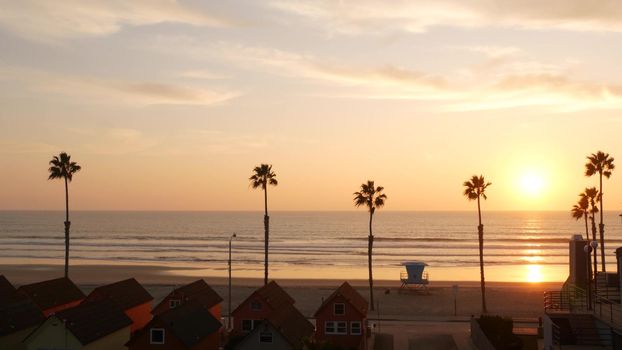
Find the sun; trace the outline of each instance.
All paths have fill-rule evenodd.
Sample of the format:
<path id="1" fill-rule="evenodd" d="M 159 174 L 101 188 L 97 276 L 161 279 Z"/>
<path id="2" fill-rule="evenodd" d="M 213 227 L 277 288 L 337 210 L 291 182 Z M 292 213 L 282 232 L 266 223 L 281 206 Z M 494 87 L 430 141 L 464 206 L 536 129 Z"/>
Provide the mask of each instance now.
<path id="1" fill-rule="evenodd" d="M 541 282 L 545 279 L 544 278 L 542 271 L 542 267 L 539 265 L 527 265 L 526 268 L 526 281 L 532 283 L 536 283 Z"/>
<path id="2" fill-rule="evenodd" d="M 544 186 L 544 181 L 542 177 L 536 174 L 532 173 L 527 173 L 522 176 L 520 180 L 520 184 L 521 192 L 528 195 L 533 196 L 539 195 L 542 191 Z"/>

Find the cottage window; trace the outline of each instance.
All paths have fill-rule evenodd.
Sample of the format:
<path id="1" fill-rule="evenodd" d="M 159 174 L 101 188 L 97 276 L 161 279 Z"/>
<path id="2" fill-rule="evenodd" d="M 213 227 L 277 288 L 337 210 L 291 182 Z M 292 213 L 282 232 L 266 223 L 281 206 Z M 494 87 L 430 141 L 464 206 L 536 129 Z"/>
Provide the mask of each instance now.
<path id="1" fill-rule="evenodd" d="M 346 335 L 347 333 L 347 322 L 341 321 L 327 321 L 325 324 L 325 334 L 342 335 Z"/>
<path id="2" fill-rule="evenodd" d="M 345 304 L 341 303 L 335 303 L 334 306 L 334 315 L 345 315 Z"/>
<path id="3" fill-rule="evenodd" d="M 151 329 L 150 330 L 150 344 L 164 344 L 165 342 L 165 330 L 161 328 L 153 328 Z"/>
<path id="4" fill-rule="evenodd" d="M 176 308 L 177 307 L 181 304 L 181 301 L 177 299 L 170 299 L 169 302 L 169 308 L 172 309 Z"/>
<path id="5" fill-rule="evenodd" d="M 247 332 L 249 332 L 258 327 L 261 322 L 261 320 L 242 320 L 242 331 Z"/>
<path id="6" fill-rule="evenodd" d="M 350 323 L 351 329 L 351 335 L 361 335 L 362 333 L 361 322 L 359 321 L 353 321 Z"/>
<path id="7" fill-rule="evenodd" d="M 250 305 L 251 306 L 251 310 L 256 311 L 258 311 L 262 309 L 262 305 L 261 302 L 257 301 L 252 301 Z"/>
<path id="8" fill-rule="evenodd" d="M 259 338 L 259 342 L 262 343 L 272 343 L 273 341 L 273 337 L 272 332 L 260 332 Z"/>

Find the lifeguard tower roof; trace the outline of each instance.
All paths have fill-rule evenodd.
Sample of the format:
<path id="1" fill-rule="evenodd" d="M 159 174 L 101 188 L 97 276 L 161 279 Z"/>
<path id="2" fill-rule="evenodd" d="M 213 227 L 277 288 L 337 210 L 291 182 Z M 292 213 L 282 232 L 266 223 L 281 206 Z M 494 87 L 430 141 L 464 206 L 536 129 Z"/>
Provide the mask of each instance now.
<path id="1" fill-rule="evenodd" d="M 421 265 L 425 266 L 429 266 L 427 263 L 419 261 L 406 261 L 401 263 L 402 266 L 421 266 Z"/>

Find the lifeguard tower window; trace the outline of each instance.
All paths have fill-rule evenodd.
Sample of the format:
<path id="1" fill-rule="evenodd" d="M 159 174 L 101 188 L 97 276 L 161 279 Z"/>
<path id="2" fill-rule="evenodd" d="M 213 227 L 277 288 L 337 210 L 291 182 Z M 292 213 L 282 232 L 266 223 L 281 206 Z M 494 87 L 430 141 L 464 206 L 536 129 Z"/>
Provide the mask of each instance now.
<path id="1" fill-rule="evenodd" d="M 334 306 L 334 315 L 344 315 L 345 313 L 345 304 L 341 303 L 335 303 Z"/>

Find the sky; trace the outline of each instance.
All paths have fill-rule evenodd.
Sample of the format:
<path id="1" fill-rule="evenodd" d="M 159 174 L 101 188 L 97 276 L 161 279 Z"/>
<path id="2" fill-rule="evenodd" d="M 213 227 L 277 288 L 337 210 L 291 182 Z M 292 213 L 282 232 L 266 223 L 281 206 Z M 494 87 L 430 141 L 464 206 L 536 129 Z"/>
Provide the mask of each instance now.
<path id="1" fill-rule="evenodd" d="M 72 210 L 262 210 L 263 195 L 249 188 L 248 178 L 255 165 L 272 163 L 280 185 L 268 190 L 271 210 L 353 210 L 352 194 L 368 178 L 385 187 L 387 210 L 475 210 L 475 204 L 462 196 L 462 183 L 474 174 L 483 174 L 492 184 L 483 210 L 569 210 L 585 187 L 597 185 L 597 179 L 583 176 L 586 155 L 601 150 L 622 158 L 622 2 L 580 0 L 520 1 L 455 0 L 401 1 L 268 0 L 264 1 L 83 0 L 23 1 L 0 0 L 0 155 L 8 167 L 0 173 L 0 209 L 63 210 L 63 183 L 47 180 L 47 164 L 53 155 L 66 150 L 83 168 L 70 185 Z M 615 173 L 604 185 L 605 211 L 622 209 L 622 174 Z"/>

